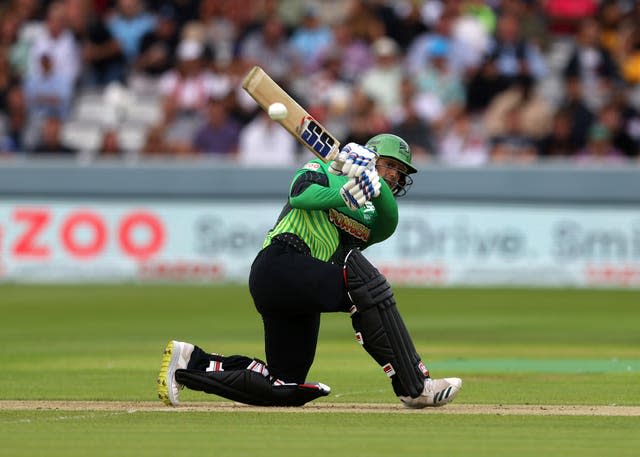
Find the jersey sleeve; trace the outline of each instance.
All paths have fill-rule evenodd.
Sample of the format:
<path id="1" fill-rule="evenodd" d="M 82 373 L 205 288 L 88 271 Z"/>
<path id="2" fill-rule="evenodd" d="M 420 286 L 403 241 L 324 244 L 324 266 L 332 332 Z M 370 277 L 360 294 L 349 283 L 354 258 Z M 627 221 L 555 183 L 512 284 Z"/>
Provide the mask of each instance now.
<path id="1" fill-rule="evenodd" d="M 312 210 L 320 210 L 339 207 L 345 205 L 339 193 L 339 189 L 330 187 L 329 179 L 325 171 L 321 166 L 316 169 L 301 169 L 295 176 L 289 192 L 289 203 L 294 208 Z"/>
<path id="2" fill-rule="evenodd" d="M 381 179 L 381 191 L 379 196 L 372 199 L 377 214 L 376 221 L 371 230 L 367 246 L 380 242 L 390 237 L 395 231 L 397 227 L 399 218 L 398 213 L 398 208 L 396 200 L 391 190 L 385 181 Z"/>

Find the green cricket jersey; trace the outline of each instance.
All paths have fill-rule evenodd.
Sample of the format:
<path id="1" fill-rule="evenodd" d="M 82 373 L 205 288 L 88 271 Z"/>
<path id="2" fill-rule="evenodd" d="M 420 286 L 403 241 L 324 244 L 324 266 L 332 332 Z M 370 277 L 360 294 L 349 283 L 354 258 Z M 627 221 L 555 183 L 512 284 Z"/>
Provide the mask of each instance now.
<path id="1" fill-rule="evenodd" d="M 345 204 L 339 192 L 349 178 L 328 173 L 328 165 L 318 159 L 313 159 L 296 172 L 290 190 L 288 200 L 279 217 L 274 228 L 270 230 L 263 244 L 263 248 L 269 245 L 273 237 L 281 233 L 293 233 L 302 239 L 311 250 L 311 255 L 320 260 L 341 263 L 349 250 L 356 247 L 362 249 L 386 239 L 394 233 L 398 222 L 398 209 L 396 201 L 389 186 L 381 179 L 381 191 L 379 196 L 366 203 L 363 207 L 355 211 L 350 210 Z"/>

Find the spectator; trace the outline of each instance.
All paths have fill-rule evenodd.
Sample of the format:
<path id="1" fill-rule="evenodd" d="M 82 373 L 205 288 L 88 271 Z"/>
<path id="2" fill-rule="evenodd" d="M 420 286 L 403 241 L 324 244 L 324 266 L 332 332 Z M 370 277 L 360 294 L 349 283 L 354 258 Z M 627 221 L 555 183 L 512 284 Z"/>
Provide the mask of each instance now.
<path id="1" fill-rule="evenodd" d="M 566 80 L 566 85 L 564 93 L 565 97 L 561 102 L 559 109 L 565 110 L 571 118 L 571 143 L 575 145 L 580 149 L 586 144 L 589 129 L 593 123 L 595 118 L 593 113 L 583 100 L 582 95 L 582 85 L 579 78 L 575 77 Z"/>
<path id="2" fill-rule="evenodd" d="M 292 63 L 294 59 L 294 55 L 285 35 L 285 31 L 284 24 L 280 18 L 276 16 L 271 16 L 266 19 L 262 28 L 255 31 L 250 34 L 241 42 L 239 56 L 249 65 L 261 65 L 270 76 L 276 80 L 285 82 L 292 77 Z"/>
<path id="3" fill-rule="evenodd" d="M 493 41 L 490 48 L 490 58 L 495 60 L 497 69 L 500 74 L 515 81 L 523 77 L 529 77 L 536 81 L 546 75 L 547 69 L 545 61 L 538 48 L 532 43 L 527 41 L 521 36 L 519 18 L 511 13 L 504 13 L 498 19 L 496 31 Z"/>
<path id="4" fill-rule="evenodd" d="M 18 77 L 24 75 L 27 71 L 30 43 L 25 40 L 18 39 L 18 32 L 21 25 L 20 21 L 21 19 L 19 15 L 12 11 L 6 11 L 0 15 L 0 47 L 3 51 L 9 64 L 7 71 Z"/>
<path id="5" fill-rule="evenodd" d="M 390 132 L 404 139 L 410 145 L 414 160 L 422 161 L 426 161 L 437 152 L 433 142 L 434 135 L 428 121 L 425 116 L 421 116 L 420 112 L 425 111 L 420 109 L 419 104 L 420 99 L 416 96 L 417 92 L 411 79 L 407 77 L 403 80 L 402 87 L 402 104 L 400 108 L 392 114 L 392 127 Z"/>
<path id="6" fill-rule="evenodd" d="M 318 69 L 321 56 L 333 45 L 333 36 L 331 28 L 321 23 L 317 6 L 309 4 L 305 9 L 301 22 L 292 35 L 289 42 L 292 50 L 294 54 L 297 58 L 297 62 L 303 74 L 309 74 Z"/>
<path id="7" fill-rule="evenodd" d="M 557 111 L 554 115 L 551 126 L 551 131 L 538 142 L 538 152 L 541 157 L 547 159 L 567 159 L 575 156 L 580 148 L 581 144 L 577 144 L 576 139 L 572 134 L 572 115 L 569 109 L 565 108 Z"/>
<path id="8" fill-rule="evenodd" d="M 140 152 L 146 156 L 157 156 L 170 155 L 174 153 L 169 144 L 164 139 L 164 133 L 163 126 L 160 125 L 149 128 L 147 131 L 144 144 Z"/>
<path id="9" fill-rule="evenodd" d="M 611 131 L 605 126 L 599 123 L 595 123 L 589 130 L 587 145 L 577 154 L 576 163 L 583 165 L 620 165 L 625 163 L 625 158 L 622 152 L 616 148 L 612 143 L 612 138 Z"/>
<path id="10" fill-rule="evenodd" d="M 278 167 L 295 165 L 297 161 L 298 149 L 296 140 L 283 128 L 278 124 L 270 119 L 265 113 L 260 113 L 254 120 L 242 128 L 239 138 L 238 161 L 241 165 L 250 166 Z"/>
<path id="11" fill-rule="evenodd" d="M 607 102 L 615 81 L 619 79 L 619 72 L 617 66 L 609 52 L 600 44 L 600 26 L 595 18 L 587 18 L 581 23 L 576 45 L 564 70 L 565 79 L 579 78 L 582 85 L 585 103 L 593 109 L 597 109 Z"/>
<path id="12" fill-rule="evenodd" d="M 510 87 L 510 80 L 506 77 L 498 72 L 495 60 L 487 58 L 480 65 L 477 69 L 472 72 L 466 86 L 467 97 L 466 98 L 466 108 L 471 113 L 481 113 L 487 109 L 496 96 Z"/>
<path id="13" fill-rule="evenodd" d="M 96 16 L 92 9 L 89 0 L 66 0 L 66 14 L 71 30 L 80 45 L 80 50 L 84 66 L 83 85 L 103 87 L 113 82 L 124 83 L 126 70 L 124 55 L 119 43 L 113 36 L 100 17 Z"/>
<path id="14" fill-rule="evenodd" d="M 29 111 L 30 122 L 36 122 L 41 119 L 49 117 L 55 117 L 62 120 L 66 119 L 70 111 L 73 92 L 73 83 L 66 77 L 61 69 L 55 67 L 54 61 L 48 54 L 44 53 L 40 56 L 40 67 L 39 71 L 27 76 L 24 83 L 24 91 Z"/>
<path id="15" fill-rule="evenodd" d="M 236 21 L 232 20 L 233 18 L 230 7 L 236 0 L 202 0 L 200 6 L 198 19 L 205 29 L 205 39 L 207 44 L 212 50 L 216 58 L 216 64 L 223 68 L 232 64 L 236 50 L 236 43 L 239 33 L 239 27 Z"/>
<path id="16" fill-rule="evenodd" d="M 47 117 L 42 124 L 40 141 L 32 151 L 37 155 L 50 154 L 71 155 L 76 154 L 75 150 L 63 144 L 61 134 L 63 125 L 59 118 L 53 117 Z"/>
<path id="17" fill-rule="evenodd" d="M 306 78 L 301 79 L 301 83 L 293 90 L 296 94 L 306 105 L 311 115 L 317 118 L 339 138 L 347 131 L 343 118 L 351 97 L 352 85 L 342 77 L 341 68 L 342 58 L 341 51 L 335 50 L 334 52 L 325 55 L 322 61 L 322 66 L 318 71 Z M 338 123 L 334 122 L 333 118 L 339 118 Z"/>
<path id="18" fill-rule="evenodd" d="M 29 63 L 27 76 L 40 77 L 43 70 L 41 63 L 42 54 L 50 55 L 54 69 L 59 72 L 60 77 L 67 79 L 67 84 L 74 85 L 79 75 L 81 68 L 80 54 L 76 41 L 67 24 L 66 17 L 66 8 L 63 2 L 57 1 L 51 3 L 47 11 L 46 26 L 43 32 L 34 42 L 29 53 Z"/>
<path id="19" fill-rule="evenodd" d="M 599 10 L 596 16 L 600 25 L 601 35 L 600 41 L 603 46 L 611 55 L 615 55 L 620 45 L 620 30 L 623 26 L 622 22 L 623 18 L 623 9 L 619 1 L 604 0 L 599 6 Z"/>
<path id="20" fill-rule="evenodd" d="M 110 157 L 119 156 L 122 154 L 123 148 L 121 147 L 118 132 L 115 128 L 107 128 L 103 133 L 101 143 L 99 150 L 99 155 L 105 157 Z"/>
<path id="21" fill-rule="evenodd" d="M 5 48 L 0 48 L 0 113 L 3 113 L 7 111 L 7 99 L 10 88 L 19 83 L 19 79 L 15 73 L 11 69 L 8 56 L 8 50 Z"/>
<path id="22" fill-rule="evenodd" d="M 464 111 L 459 113 L 452 123 L 443 133 L 438 150 L 438 158 L 442 164 L 454 166 L 478 166 L 485 165 L 489 160 L 489 147 L 480 127 L 467 112 Z"/>
<path id="23" fill-rule="evenodd" d="M 4 145 L 4 149 L 9 150 L 13 152 L 17 152 L 24 149 L 27 145 L 29 138 L 28 119 L 27 106 L 21 86 L 17 83 L 9 87 L 6 93 L 5 99 L 7 119 L 5 130 Z"/>
<path id="24" fill-rule="evenodd" d="M 421 17 L 420 6 L 418 2 L 407 2 L 400 7 L 392 2 L 370 2 L 374 9 L 376 14 L 384 24 L 386 35 L 393 39 L 397 43 L 404 53 L 415 39 L 428 30 Z"/>
<path id="25" fill-rule="evenodd" d="M 210 96 L 225 96 L 231 91 L 230 81 L 226 78 L 213 74 L 204 68 L 203 58 L 204 45 L 197 41 L 189 40 L 180 42 L 177 52 L 178 64 L 176 68 L 168 71 L 161 78 L 159 86 L 163 99 L 164 122 L 169 128 L 166 139 L 169 141 L 190 144 L 197 128 L 201 121 L 201 116 Z"/>
<path id="26" fill-rule="evenodd" d="M 39 21 L 41 18 L 41 10 L 42 6 L 49 6 L 53 1 L 31 0 L 14 0 L 9 8 L 16 13 L 20 19 L 20 22 Z"/>
<path id="27" fill-rule="evenodd" d="M 484 27 L 488 34 L 492 34 L 496 27 L 496 15 L 493 9 L 483 0 L 467 0 L 462 3 L 461 8 L 463 14 L 471 16 L 477 19 L 480 24 Z"/>
<path id="28" fill-rule="evenodd" d="M 620 37 L 620 41 L 616 56 L 621 71 L 621 75 L 624 82 L 629 85 L 636 85 L 640 84 L 640 25 L 635 23 L 625 22 L 621 30 L 619 30 Z"/>
<path id="29" fill-rule="evenodd" d="M 231 157 L 235 156 L 237 152 L 240 130 L 241 126 L 232 118 L 229 115 L 227 103 L 225 98 L 210 97 L 208 105 L 206 123 L 199 128 L 193 140 L 193 149 L 197 152 L 209 155 L 215 155 Z"/>
<path id="30" fill-rule="evenodd" d="M 490 153 L 491 161 L 495 163 L 530 163 L 536 160 L 537 156 L 537 150 L 535 141 L 529 136 L 524 133 L 523 124 L 521 114 L 518 108 L 512 108 L 505 117 L 505 128 L 503 133 L 490 138 Z"/>
<path id="31" fill-rule="evenodd" d="M 107 20 L 107 25 L 110 32 L 118 42 L 128 63 L 133 62 L 140 52 L 140 44 L 143 36 L 155 27 L 155 18 L 144 10 L 144 5 L 141 0 L 118 0 L 115 13 Z"/>
<path id="32" fill-rule="evenodd" d="M 172 10 L 172 14 L 178 29 L 182 29 L 187 24 L 198 19 L 199 8 L 202 0 L 157 0 L 153 2 L 148 2 L 157 14 L 162 14 L 162 11 L 168 8 Z"/>
<path id="33" fill-rule="evenodd" d="M 340 76 L 347 81 L 352 82 L 360 78 L 361 75 L 373 65 L 374 58 L 370 46 L 362 39 L 355 36 L 349 23 L 342 21 L 337 24 L 333 27 L 334 46 L 330 49 L 325 51 L 325 54 L 335 54 L 337 49 L 341 57 L 340 70 Z"/>
<path id="34" fill-rule="evenodd" d="M 548 134 L 550 129 L 550 121 L 553 115 L 554 109 L 544 96 L 537 91 L 531 78 L 527 76 L 522 76 L 506 90 L 495 97 L 485 111 L 485 125 L 489 134 L 494 136 L 503 134 L 511 112 L 516 109 L 522 119 L 523 134 L 533 138 L 539 139 Z"/>
<path id="35" fill-rule="evenodd" d="M 437 130 L 455 118 L 464 107 L 465 101 L 465 89 L 463 83 L 447 64 L 447 56 L 450 50 L 450 42 L 443 38 L 433 39 L 430 43 L 428 51 L 429 61 L 415 77 L 415 84 L 418 96 L 421 100 L 422 113 L 433 126 Z"/>
<path id="36" fill-rule="evenodd" d="M 448 2 L 443 16 L 451 16 L 450 39 L 454 45 L 452 49 L 451 62 L 454 66 L 454 70 L 459 73 L 464 77 L 481 63 L 483 59 L 490 51 L 491 42 L 492 36 L 487 29 L 476 16 L 468 14 L 463 14 L 460 10 L 460 5 L 456 2 Z"/>
<path id="37" fill-rule="evenodd" d="M 373 67 L 363 73 L 359 88 L 374 101 L 377 110 L 386 115 L 396 106 L 401 102 L 400 88 L 404 73 L 400 59 L 400 51 L 396 43 L 390 38 L 385 36 L 378 39 L 373 43 L 372 48 L 375 58 L 375 63 Z"/>
<path id="38" fill-rule="evenodd" d="M 605 106 L 598 112 L 598 119 L 599 123 L 608 129 L 611 135 L 611 142 L 614 147 L 629 157 L 634 157 L 638 155 L 640 148 L 640 144 L 638 141 L 639 132 L 634 130 L 634 123 L 636 130 L 640 124 L 640 117 L 634 108 L 626 104 L 620 97 L 617 104 L 615 100 Z"/>
<path id="39" fill-rule="evenodd" d="M 346 7 L 344 21 L 351 28 L 353 35 L 356 39 L 361 39 L 368 43 L 371 43 L 380 38 L 386 35 L 386 31 L 384 23 L 375 12 L 370 3 L 366 0 L 350 0 Z"/>
<path id="40" fill-rule="evenodd" d="M 167 5 L 159 10 L 155 27 L 144 35 L 141 40 L 140 53 L 134 60 L 131 83 L 138 91 L 155 90 L 161 75 L 171 70 L 176 64 L 175 50 L 178 44 L 179 32 L 172 7 Z"/>
<path id="41" fill-rule="evenodd" d="M 548 24 L 548 19 L 544 14 L 542 2 L 523 0 L 502 1 L 501 7 L 504 11 L 508 11 L 519 17 L 521 35 L 525 41 L 529 42 L 535 46 L 543 52 L 548 52 L 550 43 L 557 37 L 549 33 Z"/>
<path id="42" fill-rule="evenodd" d="M 419 35 L 410 43 L 405 56 L 405 61 L 407 69 L 410 74 L 416 74 L 424 68 L 425 63 L 430 57 L 430 51 L 433 41 L 440 41 L 445 40 L 451 43 L 451 29 L 453 20 L 453 16 L 449 14 L 444 14 L 434 25 L 433 29 Z M 457 71 L 462 71 L 463 64 L 455 46 L 451 45 L 450 51 L 447 55 L 448 67 Z"/>
<path id="43" fill-rule="evenodd" d="M 349 112 L 349 130 L 344 143 L 354 142 L 365 145 L 366 141 L 377 134 L 388 131 L 390 127 L 390 123 L 385 114 L 376 109 L 376 105 L 374 100 L 362 90 L 355 88 L 352 94 Z"/>
<path id="44" fill-rule="evenodd" d="M 632 104 L 630 100 L 631 98 L 629 94 L 633 89 L 618 88 L 614 93 L 613 102 L 620 114 L 622 128 L 625 133 L 633 142 L 634 148 L 630 148 L 624 152 L 631 157 L 640 158 L 640 112 L 636 105 Z"/>

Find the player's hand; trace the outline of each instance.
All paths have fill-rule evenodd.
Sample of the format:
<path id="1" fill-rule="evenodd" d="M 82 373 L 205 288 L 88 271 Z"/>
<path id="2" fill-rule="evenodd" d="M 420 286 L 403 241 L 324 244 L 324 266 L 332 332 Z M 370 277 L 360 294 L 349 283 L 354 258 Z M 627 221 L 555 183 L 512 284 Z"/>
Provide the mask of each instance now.
<path id="1" fill-rule="evenodd" d="M 338 154 L 335 160 L 329 165 L 329 172 L 338 175 L 345 175 L 351 178 L 361 175 L 365 170 L 375 170 L 375 165 L 378 155 L 369 149 L 361 145 L 352 142 L 344 146 Z"/>
<path id="2" fill-rule="evenodd" d="M 365 170 L 359 177 L 355 177 L 356 183 L 365 196 L 367 201 L 380 195 L 380 190 L 381 186 L 378 174 L 374 167 L 374 171 Z"/>
<path id="3" fill-rule="evenodd" d="M 366 170 L 358 177 L 350 178 L 340 190 L 340 194 L 346 205 L 350 209 L 354 211 L 360 208 L 368 201 L 380 195 L 380 185 L 378 173 L 374 170 L 372 171 Z"/>
<path id="4" fill-rule="evenodd" d="M 340 195 L 349 209 L 355 211 L 361 207 L 366 201 L 365 197 L 361 192 L 356 182 L 355 178 L 350 178 L 343 186 L 340 190 Z M 359 198 L 356 198 L 355 194 L 359 194 Z"/>

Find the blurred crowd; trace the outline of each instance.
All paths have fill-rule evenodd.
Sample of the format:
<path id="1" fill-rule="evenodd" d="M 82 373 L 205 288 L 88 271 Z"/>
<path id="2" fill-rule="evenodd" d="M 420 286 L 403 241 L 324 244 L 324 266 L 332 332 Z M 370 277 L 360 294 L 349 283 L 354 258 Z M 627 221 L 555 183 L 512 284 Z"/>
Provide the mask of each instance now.
<path id="1" fill-rule="evenodd" d="M 308 155 L 288 133 L 265 115 L 239 86 L 250 67 L 260 65 L 342 142 L 363 142 L 379 132 L 394 132 L 409 141 L 417 161 L 477 167 L 489 163 L 527 163 L 555 159 L 579 163 L 608 164 L 638 163 L 640 141 L 640 3 L 632 0 L 343 0 L 306 1 L 299 0 L 7 0 L 0 5 L 0 157 L 91 154 L 95 157 L 216 157 L 251 165 L 292 165 Z"/>

